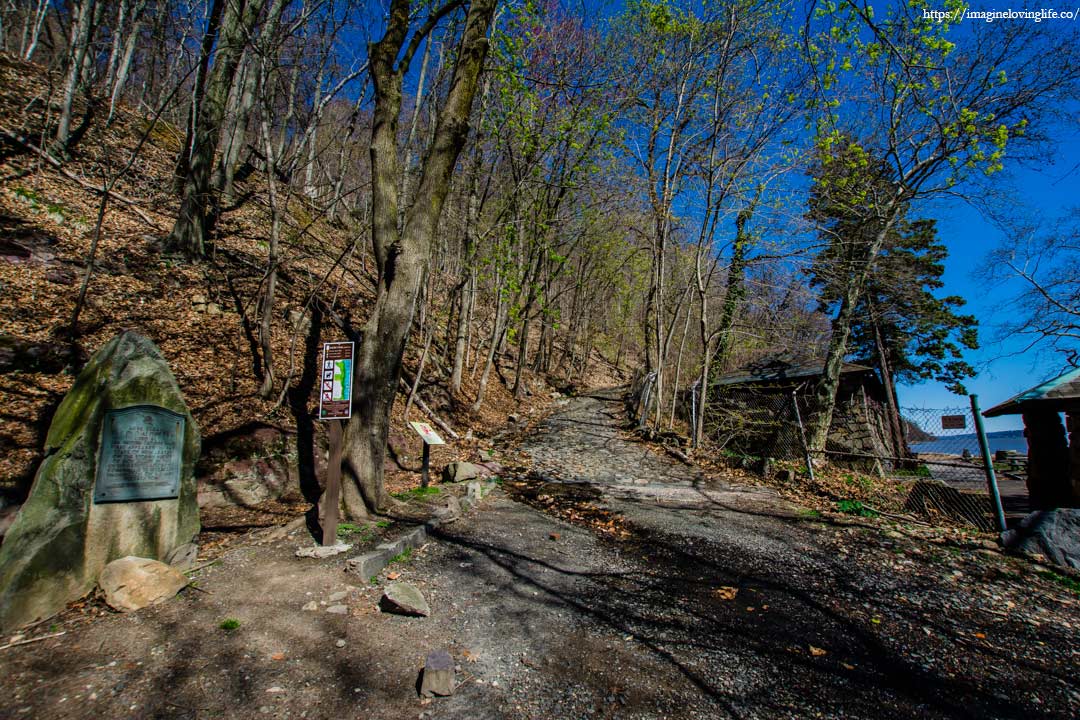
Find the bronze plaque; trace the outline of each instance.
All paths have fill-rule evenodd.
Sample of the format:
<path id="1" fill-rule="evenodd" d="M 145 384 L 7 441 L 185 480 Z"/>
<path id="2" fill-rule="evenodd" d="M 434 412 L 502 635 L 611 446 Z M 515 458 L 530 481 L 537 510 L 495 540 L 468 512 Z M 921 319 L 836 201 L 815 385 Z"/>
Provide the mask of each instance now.
<path id="1" fill-rule="evenodd" d="M 941 418 L 941 426 L 943 430 L 951 430 L 966 429 L 966 415 L 943 415 Z"/>
<path id="2" fill-rule="evenodd" d="M 184 416 L 164 408 L 150 405 L 140 405 L 117 410 L 106 411 L 102 432 L 94 494 L 94 503 L 133 502 L 177 498 L 179 494 L 185 426 Z"/>

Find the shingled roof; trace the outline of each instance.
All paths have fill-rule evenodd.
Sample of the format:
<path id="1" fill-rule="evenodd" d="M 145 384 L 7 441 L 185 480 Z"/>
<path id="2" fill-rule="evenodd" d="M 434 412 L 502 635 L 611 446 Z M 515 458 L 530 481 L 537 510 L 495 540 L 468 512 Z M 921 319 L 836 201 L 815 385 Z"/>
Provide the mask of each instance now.
<path id="1" fill-rule="evenodd" d="M 755 383 L 775 383 L 787 380 L 815 377 L 822 375 L 824 370 L 824 362 L 796 364 L 783 360 L 772 359 L 755 363 L 741 370 L 721 376 L 715 380 L 714 384 L 721 386 Z M 841 369 L 841 374 L 845 374 L 857 372 L 873 372 L 871 368 L 863 365 L 845 362 Z"/>
<path id="2" fill-rule="evenodd" d="M 1076 368 L 1032 388 L 1020 393 L 1006 401 L 983 412 L 984 417 L 993 417 L 1012 414 L 1020 414 L 1027 411 L 1041 409 L 1049 411 L 1073 411 L 1080 410 L 1080 368 Z"/>

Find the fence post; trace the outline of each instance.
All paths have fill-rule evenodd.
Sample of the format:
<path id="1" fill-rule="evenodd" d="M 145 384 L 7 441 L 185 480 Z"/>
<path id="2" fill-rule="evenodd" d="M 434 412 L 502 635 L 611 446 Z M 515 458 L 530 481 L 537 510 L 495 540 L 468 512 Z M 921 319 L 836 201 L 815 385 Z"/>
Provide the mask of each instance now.
<path id="1" fill-rule="evenodd" d="M 808 471 L 811 482 L 816 482 L 815 480 L 810 451 L 806 442 L 805 432 L 797 400 L 797 389 L 792 389 L 792 401 L 800 431 L 800 435 Z"/>
<path id="2" fill-rule="evenodd" d="M 698 447 L 697 427 L 698 427 L 696 420 L 697 412 L 697 396 L 698 380 L 691 387 L 691 447 L 696 448 Z"/>
<path id="3" fill-rule="evenodd" d="M 999 533 L 1005 533 L 1006 527 L 1004 514 L 991 455 L 978 404 L 977 395 L 971 393 L 970 398 L 971 408 L 979 442 L 986 474 L 988 490 L 995 515 L 995 523 Z"/>

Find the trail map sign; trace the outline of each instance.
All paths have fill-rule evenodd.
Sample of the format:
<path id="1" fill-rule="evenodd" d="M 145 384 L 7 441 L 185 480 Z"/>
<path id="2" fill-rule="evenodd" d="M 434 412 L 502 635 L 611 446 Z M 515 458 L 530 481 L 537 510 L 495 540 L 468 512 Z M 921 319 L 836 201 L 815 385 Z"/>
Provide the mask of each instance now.
<path id="1" fill-rule="evenodd" d="M 441 445 L 445 444 L 444 440 L 440 437 L 430 425 L 423 422 L 413 421 L 409 423 L 414 430 L 423 440 L 426 445 Z"/>
<path id="2" fill-rule="evenodd" d="M 135 502 L 178 498 L 179 494 L 185 424 L 184 416 L 161 407 L 149 405 L 140 405 L 116 410 L 106 410 L 105 415 L 93 498 L 95 503 Z"/>
<path id="3" fill-rule="evenodd" d="M 351 418 L 351 394 L 353 367 L 353 342 L 330 342 L 323 345 L 323 363 L 320 384 L 320 405 L 319 420 L 346 419 Z"/>
<path id="4" fill-rule="evenodd" d="M 959 430 L 966 429 L 966 415 L 943 415 L 941 418 L 941 426 L 943 430 Z"/>

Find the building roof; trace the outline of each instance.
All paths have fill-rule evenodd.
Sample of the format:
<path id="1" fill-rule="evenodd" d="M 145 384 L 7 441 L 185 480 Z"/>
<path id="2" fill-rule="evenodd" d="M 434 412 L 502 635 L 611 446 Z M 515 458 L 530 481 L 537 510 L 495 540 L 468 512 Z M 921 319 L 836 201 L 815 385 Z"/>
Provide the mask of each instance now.
<path id="1" fill-rule="evenodd" d="M 1057 411 L 1080 408 L 1080 368 L 1076 368 L 1032 388 L 1018 394 L 1012 398 L 983 412 L 984 417 L 993 417 L 1012 414 L 1019 414 L 1028 410 L 1043 409 L 1050 411 Z"/>
<path id="2" fill-rule="evenodd" d="M 780 381 L 816 377 L 823 374 L 824 362 L 794 364 L 784 360 L 776 359 L 769 359 L 751 365 L 741 370 L 721 376 L 714 381 L 715 385 L 721 386 L 756 383 L 774 383 Z M 872 368 L 862 365 L 845 362 L 841 369 L 841 374 L 860 372 L 872 372 Z"/>

